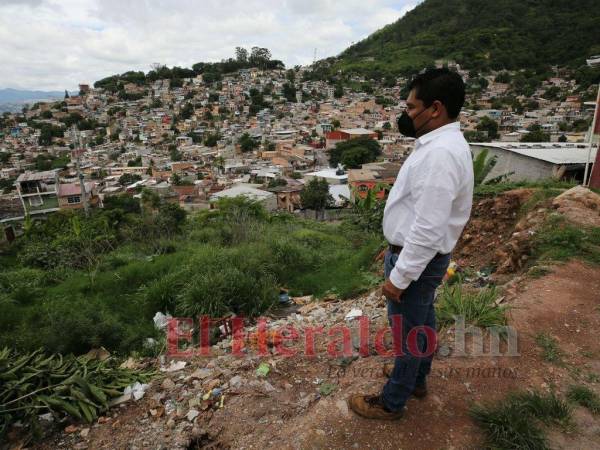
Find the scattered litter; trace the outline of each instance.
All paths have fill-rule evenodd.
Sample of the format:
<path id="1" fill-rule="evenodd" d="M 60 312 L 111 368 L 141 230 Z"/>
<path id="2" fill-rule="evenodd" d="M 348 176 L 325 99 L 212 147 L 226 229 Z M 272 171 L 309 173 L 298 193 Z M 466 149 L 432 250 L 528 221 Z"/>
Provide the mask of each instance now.
<path id="1" fill-rule="evenodd" d="M 288 292 L 284 291 L 281 291 L 279 295 L 279 303 L 282 304 L 287 304 L 291 303 L 291 301 Z"/>
<path id="2" fill-rule="evenodd" d="M 128 393 L 120 396 L 113 399 L 109 402 L 109 406 L 112 407 L 117 406 L 126 402 L 130 401 L 132 397 L 132 393 Z"/>
<path id="3" fill-rule="evenodd" d="M 38 414 L 38 418 L 41 420 L 49 422 L 53 422 L 54 420 L 54 416 L 51 414 L 53 413 L 47 413 L 39 415 Z"/>
<path id="4" fill-rule="evenodd" d="M 270 371 L 270 367 L 268 363 L 262 362 L 256 370 L 256 375 L 260 377 L 264 377 L 267 376 Z"/>
<path id="5" fill-rule="evenodd" d="M 166 328 L 168 324 L 168 321 L 173 317 L 169 314 L 164 314 L 159 311 L 154 315 L 153 320 L 154 324 L 157 329 L 162 330 Z"/>
<path id="6" fill-rule="evenodd" d="M 205 379 L 211 376 L 215 372 L 211 369 L 207 368 L 199 368 L 190 375 L 190 378 L 195 379 L 193 378 L 200 379 Z"/>
<path id="7" fill-rule="evenodd" d="M 123 369 L 134 369 L 137 367 L 137 363 L 135 359 L 131 357 L 127 358 L 119 367 Z"/>
<path id="8" fill-rule="evenodd" d="M 313 296 L 311 295 L 307 295 L 309 296 L 296 297 L 292 297 L 292 300 L 295 304 L 300 305 L 305 305 L 313 302 Z"/>
<path id="9" fill-rule="evenodd" d="M 244 380 L 241 376 L 237 375 L 236 375 L 229 380 L 229 384 L 232 388 L 236 389 L 241 387 L 244 381 Z"/>
<path id="10" fill-rule="evenodd" d="M 357 308 L 352 308 L 350 312 L 346 314 L 345 319 L 346 320 L 352 320 L 362 316 L 363 314 L 362 310 Z"/>
<path id="11" fill-rule="evenodd" d="M 137 382 L 132 385 L 126 387 L 124 391 L 124 395 L 129 395 L 133 396 L 134 400 L 140 400 L 145 395 L 145 391 L 149 388 L 149 384 L 144 384 Z"/>
<path id="12" fill-rule="evenodd" d="M 190 409 L 187 414 L 186 416 L 187 418 L 190 422 L 192 421 L 200 414 L 198 410 L 194 409 Z"/>
<path id="13" fill-rule="evenodd" d="M 186 367 L 187 363 L 188 362 L 182 361 L 171 361 L 171 364 L 167 367 L 161 367 L 160 371 L 165 372 L 173 372 L 181 370 Z"/>
<path id="14" fill-rule="evenodd" d="M 100 348 L 93 349 L 86 353 L 85 356 L 86 357 L 91 360 L 96 360 L 103 361 L 109 358 L 111 353 L 107 351 L 104 347 L 100 347 Z"/>

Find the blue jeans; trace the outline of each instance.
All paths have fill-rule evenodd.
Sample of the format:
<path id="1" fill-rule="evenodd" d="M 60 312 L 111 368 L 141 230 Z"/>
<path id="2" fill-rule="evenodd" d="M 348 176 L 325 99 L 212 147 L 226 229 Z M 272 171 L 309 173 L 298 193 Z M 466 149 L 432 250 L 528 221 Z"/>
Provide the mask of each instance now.
<path id="1" fill-rule="evenodd" d="M 430 372 L 434 352 L 429 356 L 418 356 L 419 352 L 409 351 L 408 333 L 415 327 L 424 326 L 436 331 L 436 325 L 434 303 L 436 289 L 441 283 L 450 261 L 450 254 L 445 255 L 436 255 L 429 263 L 418 280 L 411 282 L 403 293 L 399 302 L 387 299 L 388 319 L 392 327 L 392 316 L 401 315 L 402 332 L 393 337 L 402 337 L 402 355 L 396 356 L 392 375 L 383 388 L 382 397 L 384 405 L 391 411 L 397 411 L 402 409 L 416 386 L 424 385 L 427 376 Z M 388 249 L 385 254 L 384 265 L 386 280 L 394 267 L 398 258 L 398 254 L 392 254 Z M 417 334 L 417 344 L 421 354 L 426 353 L 427 347 L 427 337 L 422 331 Z"/>

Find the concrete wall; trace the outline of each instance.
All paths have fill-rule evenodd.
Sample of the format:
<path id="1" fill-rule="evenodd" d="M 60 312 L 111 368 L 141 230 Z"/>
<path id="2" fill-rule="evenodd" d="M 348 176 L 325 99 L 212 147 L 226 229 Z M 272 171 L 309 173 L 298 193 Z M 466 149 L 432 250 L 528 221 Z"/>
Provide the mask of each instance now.
<path id="1" fill-rule="evenodd" d="M 497 155 L 497 163 L 486 179 L 491 179 L 510 172 L 514 172 L 508 179 L 512 181 L 547 179 L 552 177 L 555 164 L 521 155 L 501 148 L 494 148 L 475 145 L 471 145 L 471 149 L 475 157 L 484 149 L 488 149 L 488 158 L 493 155 Z"/>

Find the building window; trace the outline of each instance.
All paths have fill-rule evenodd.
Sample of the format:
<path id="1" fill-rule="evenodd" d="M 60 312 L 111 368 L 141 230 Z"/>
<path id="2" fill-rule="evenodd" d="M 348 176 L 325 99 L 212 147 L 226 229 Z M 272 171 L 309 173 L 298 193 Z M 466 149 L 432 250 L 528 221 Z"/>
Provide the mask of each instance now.
<path id="1" fill-rule="evenodd" d="M 68 196 L 67 199 L 68 204 L 73 204 L 80 203 L 81 201 L 80 196 L 76 195 L 74 196 Z"/>

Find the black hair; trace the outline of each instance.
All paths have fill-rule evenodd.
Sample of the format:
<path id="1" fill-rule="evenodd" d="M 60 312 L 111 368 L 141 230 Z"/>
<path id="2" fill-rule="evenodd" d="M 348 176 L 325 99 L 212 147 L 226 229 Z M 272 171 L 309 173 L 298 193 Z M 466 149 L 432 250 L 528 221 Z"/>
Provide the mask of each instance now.
<path id="1" fill-rule="evenodd" d="M 440 101 L 446 108 L 448 115 L 451 119 L 455 119 L 459 114 L 465 100 L 465 85 L 460 75 L 446 68 L 441 68 L 437 69 L 430 69 L 416 76 L 411 82 L 409 86 L 409 90 L 415 89 L 416 98 L 421 99 L 426 107 L 431 106 L 435 100 Z"/>

